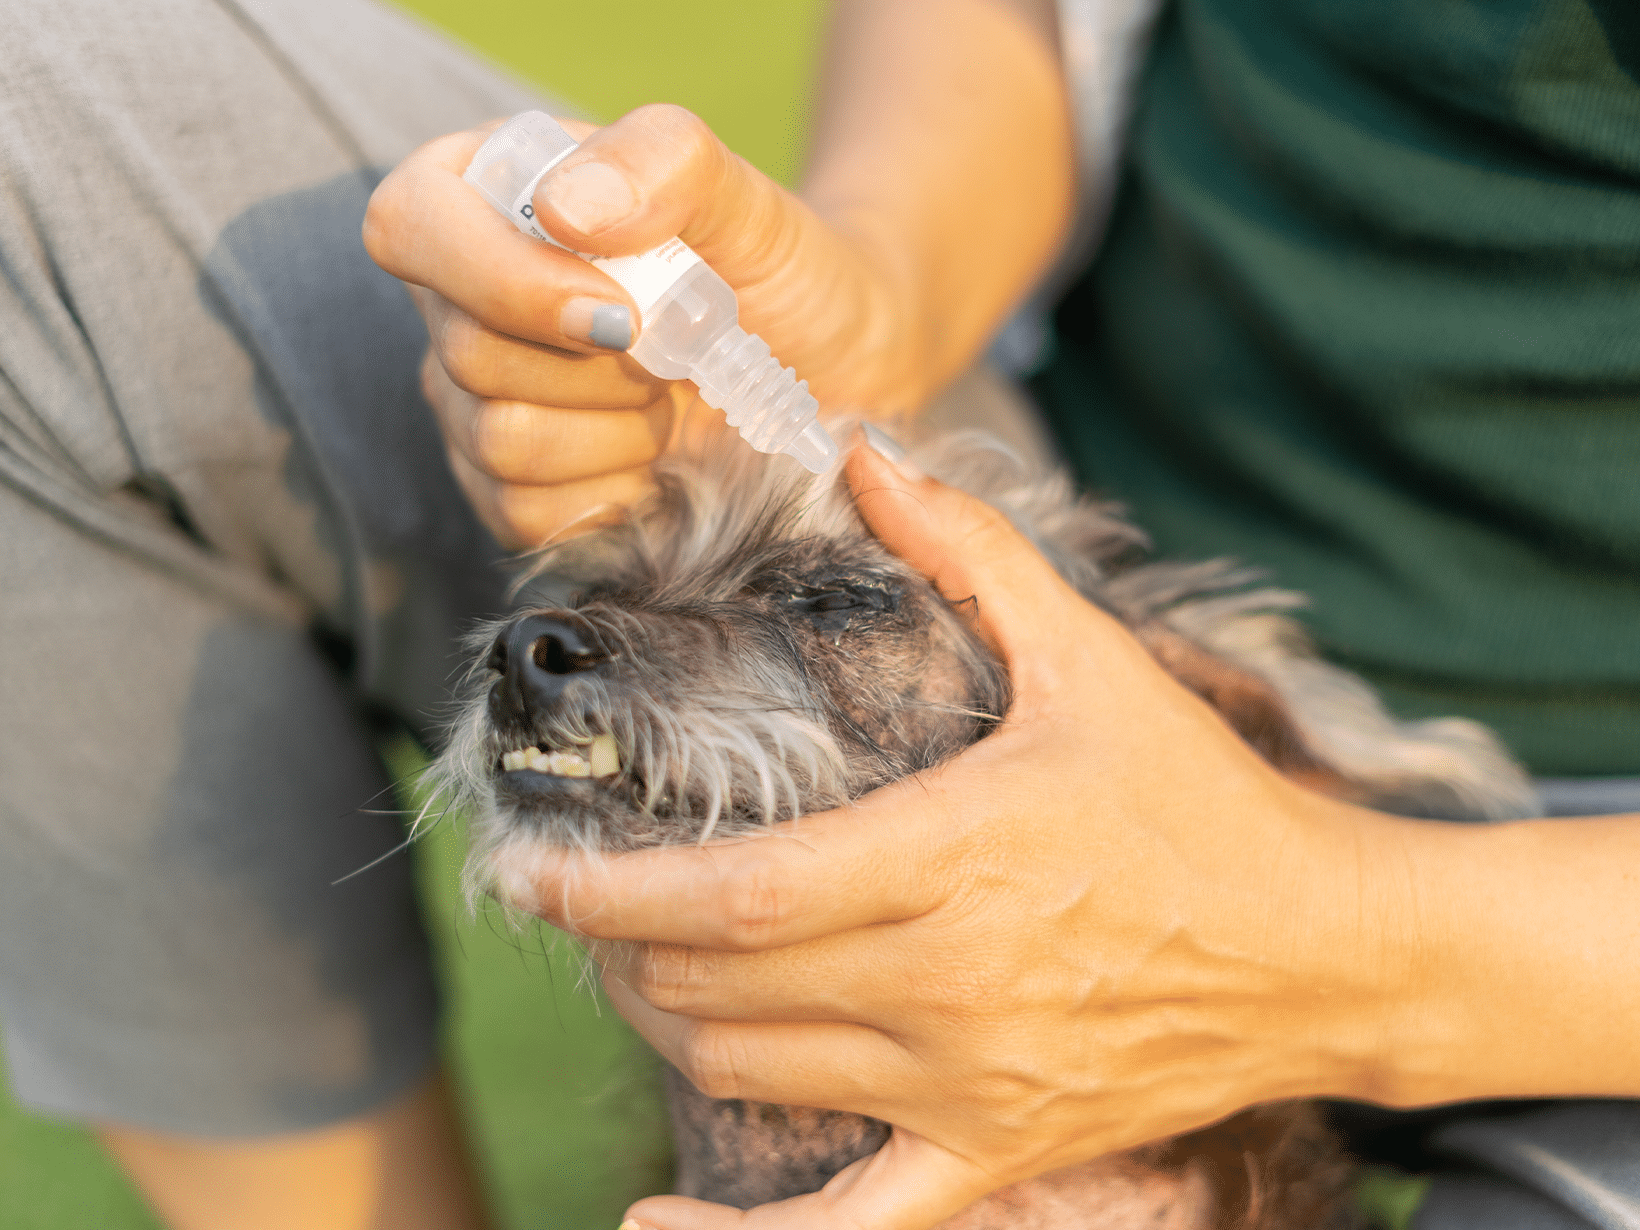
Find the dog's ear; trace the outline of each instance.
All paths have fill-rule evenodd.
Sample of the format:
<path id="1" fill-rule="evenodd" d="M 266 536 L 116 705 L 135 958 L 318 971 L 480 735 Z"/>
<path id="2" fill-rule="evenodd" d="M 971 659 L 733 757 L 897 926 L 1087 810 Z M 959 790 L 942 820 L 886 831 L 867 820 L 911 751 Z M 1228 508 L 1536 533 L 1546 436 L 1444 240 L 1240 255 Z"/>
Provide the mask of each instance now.
<path id="1" fill-rule="evenodd" d="M 1139 640 L 1171 675 L 1214 708 L 1245 742 L 1282 774 L 1313 790 L 1349 802 L 1368 802 L 1369 792 L 1320 760 L 1309 748 L 1285 703 L 1270 683 L 1217 657 L 1160 623 L 1153 621 L 1135 630 Z"/>
<path id="2" fill-rule="evenodd" d="M 1530 780 L 1488 729 L 1466 719 L 1446 718 L 1401 722 L 1388 712 L 1372 688 L 1357 676 L 1318 657 L 1300 626 L 1280 613 L 1282 593 L 1254 591 L 1186 600 L 1140 622 L 1136 632 L 1163 666 L 1222 713 L 1228 723 L 1269 762 L 1292 779 L 1330 796 L 1405 815 L 1439 819 L 1499 819 L 1537 814 L 1537 798 Z"/>
<path id="3" fill-rule="evenodd" d="M 1167 670 L 1218 710 L 1238 733 L 1279 771 L 1319 792 L 1407 815 L 1451 819 L 1498 819 L 1541 814 L 1532 782 L 1488 730 L 1473 721 L 1453 717 L 1400 722 L 1362 679 L 1319 658 L 1301 626 L 1283 614 L 1304 604 L 1299 594 L 1251 586 L 1259 576 L 1224 559 L 1193 563 L 1145 560 L 1146 536 L 1125 520 L 1120 507 L 1079 497 L 1068 475 L 1032 473 L 1008 453 L 971 434 L 958 434 L 918 450 L 916 460 L 930 472 L 1003 510 L 1077 591 L 1133 628 Z"/>

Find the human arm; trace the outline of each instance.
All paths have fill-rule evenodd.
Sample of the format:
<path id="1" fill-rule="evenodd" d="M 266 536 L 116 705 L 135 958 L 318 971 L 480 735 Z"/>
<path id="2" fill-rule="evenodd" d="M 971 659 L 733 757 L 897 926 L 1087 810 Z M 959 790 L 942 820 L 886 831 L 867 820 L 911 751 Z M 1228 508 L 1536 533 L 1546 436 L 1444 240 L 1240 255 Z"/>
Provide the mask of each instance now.
<path id="1" fill-rule="evenodd" d="M 710 1095 L 840 1108 L 894 1122 L 892 1144 L 818 1194 L 743 1215 L 758 1225 L 852 1224 L 921 1230 L 997 1185 L 1202 1125 L 1253 1102 L 1284 1097 L 1345 1096 L 1404 1106 L 1481 1096 L 1640 1095 L 1640 1058 L 1628 1040 L 1639 1004 L 1640 817 L 1469 826 L 1401 820 L 1312 795 L 1274 774 L 1200 701 L 1169 678 L 1122 628 L 1069 590 L 993 510 L 937 485 L 904 479 L 869 453 L 855 453 L 849 471 L 862 511 L 884 542 L 954 596 L 976 595 L 985 633 L 1009 666 L 1018 699 L 1005 725 L 946 766 L 763 838 L 612 858 L 601 876 L 556 875 L 510 886 L 515 896 L 587 935 L 659 942 L 607 981 L 613 1000 L 660 1049 Z M 733 1224 L 742 1214 L 660 1197 L 634 1207 L 639 1222 L 674 1230 Z"/>
<path id="2" fill-rule="evenodd" d="M 809 382 L 824 406 L 909 412 L 966 366 L 1053 255 L 1069 221 L 1073 175 L 1069 122 L 1057 61 L 1051 0 L 846 0 L 837 5 L 810 166 L 801 197 L 788 193 L 727 150 L 698 119 L 675 107 L 644 107 L 586 136 L 585 145 L 544 179 L 534 201 L 543 225 L 578 250 L 607 254 L 641 251 L 680 234 L 736 289 L 743 323 Z M 411 283 L 433 340 L 423 382 L 441 422 L 456 475 L 490 527 L 510 546 L 534 545 L 599 503 L 628 504 L 646 488 L 648 462 L 672 443 L 688 393 L 652 378 L 627 356 L 590 344 L 590 303 L 632 304 L 619 287 L 585 262 L 520 235 L 458 178 L 485 134 L 450 135 L 423 146 L 382 182 L 366 218 L 365 244 L 382 267 Z M 592 233 L 573 224 L 565 208 L 587 224 L 625 214 Z"/>

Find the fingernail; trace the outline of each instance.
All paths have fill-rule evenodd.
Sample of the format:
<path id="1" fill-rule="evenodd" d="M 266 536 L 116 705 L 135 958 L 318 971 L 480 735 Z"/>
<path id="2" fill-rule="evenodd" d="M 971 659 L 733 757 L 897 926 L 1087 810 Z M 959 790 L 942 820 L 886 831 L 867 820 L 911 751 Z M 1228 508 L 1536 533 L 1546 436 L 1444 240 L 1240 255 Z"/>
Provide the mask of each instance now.
<path id="1" fill-rule="evenodd" d="M 905 459 L 906 449 L 881 429 L 869 422 L 863 422 L 860 427 L 868 444 L 876 451 L 892 462 L 898 464 Z"/>
<path id="2" fill-rule="evenodd" d="M 589 297 L 575 297 L 566 301 L 561 309 L 560 330 L 567 338 L 611 350 L 625 351 L 632 343 L 633 335 L 631 313 L 626 305 L 609 302 Z"/>
<path id="3" fill-rule="evenodd" d="M 586 235 L 594 235 L 625 220 L 635 209 L 638 203 L 636 194 L 625 177 L 607 163 L 588 161 L 547 176 L 536 190 L 535 197 L 538 207 L 543 203 L 555 210 L 562 219 Z"/>
<path id="4" fill-rule="evenodd" d="M 883 430 L 868 422 L 862 422 L 859 427 L 866 443 L 893 466 L 903 476 L 913 482 L 923 480 L 926 476 L 921 470 L 907 459 L 906 449 Z"/>

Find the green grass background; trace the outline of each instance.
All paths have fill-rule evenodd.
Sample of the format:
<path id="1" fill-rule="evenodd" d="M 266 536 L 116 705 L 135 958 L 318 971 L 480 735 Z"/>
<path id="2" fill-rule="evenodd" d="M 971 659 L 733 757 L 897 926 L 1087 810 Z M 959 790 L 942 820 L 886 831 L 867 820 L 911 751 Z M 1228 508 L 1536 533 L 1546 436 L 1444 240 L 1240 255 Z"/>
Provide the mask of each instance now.
<path id="1" fill-rule="evenodd" d="M 667 1186 L 668 1148 L 654 1061 L 617 1016 L 576 985 L 575 962 L 562 945 L 553 952 L 538 933 L 516 934 L 488 915 L 469 922 L 459 902 L 460 835 L 445 825 L 416 849 L 425 909 L 451 1005 L 446 1049 L 465 1097 L 468 1122 L 504 1230 L 611 1230 L 628 1201 Z M 402 6 L 599 121 L 647 102 L 672 101 L 696 110 L 739 153 L 782 182 L 792 183 L 799 169 L 822 5 L 818 0 L 759 0 L 755 3 L 685 3 L 678 0 L 603 0 L 586 4 L 513 0 L 406 0 Z M 0 1086 L 0 1229 L 13 1230 L 156 1230 L 156 1221 L 82 1128 L 22 1113 Z M 414 751 L 401 742 L 388 750 L 399 773 L 415 767 Z"/>
<path id="2" fill-rule="evenodd" d="M 400 0 L 400 6 L 451 32 L 485 56 L 585 110 L 591 120 L 608 121 L 645 102 L 669 102 L 684 105 L 703 117 L 728 145 L 772 177 L 790 185 L 798 174 L 808 125 L 809 102 L 824 5 L 818 0 L 599 0 L 578 4 L 555 0 Z"/>

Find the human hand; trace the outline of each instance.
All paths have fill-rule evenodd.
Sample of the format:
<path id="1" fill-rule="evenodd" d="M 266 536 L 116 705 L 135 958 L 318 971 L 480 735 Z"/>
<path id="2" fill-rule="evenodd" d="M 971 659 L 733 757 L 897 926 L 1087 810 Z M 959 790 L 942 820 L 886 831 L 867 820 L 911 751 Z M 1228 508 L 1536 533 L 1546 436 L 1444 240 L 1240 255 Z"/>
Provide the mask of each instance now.
<path id="1" fill-rule="evenodd" d="M 612 279 L 580 258 L 518 232 L 460 178 L 488 130 L 444 136 L 418 149 L 385 178 L 371 199 L 364 226 L 365 245 L 378 265 L 409 283 L 432 340 L 423 368 L 423 388 L 437 413 L 454 472 L 485 522 L 508 547 L 534 546 L 573 525 L 591 526 L 595 509 L 628 505 L 648 488 L 648 465 L 676 440 L 694 397 L 693 385 L 659 381 L 623 352 L 643 326 L 632 300 Z M 844 223 L 830 224 L 727 149 L 698 118 L 675 106 L 643 106 L 603 129 L 563 120 L 583 145 L 540 181 L 533 200 L 541 225 L 574 250 L 605 255 L 636 253 L 680 235 L 738 292 L 741 322 L 807 379 L 824 405 L 868 404 L 880 412 L 906 407 L 917 394 L 902 387 L 905 318 L 887 261 L 873 257 L 871 243 Z M 698 404 L 695 419 L 711 420 L 714 412 Z"/>
<path id="2" fill-rule="evenodd" d="M 1400 878 L 1371 872 L 1395 866 L 1404 823 L 1312 796 L 1273 773 L 1208 707 L 1165 674 L 1124 628 L 1069 589 L 997 511 L 940 484 L 906 477 L 869 450 L 856 450 L 847 470 L 862 513 L 882 541 L 953 599 L 976 595 L 981 631 L 1010 669 L 1016 700 L 1005 724 L 947 765 L 762 837 L 613 857 L 594 875 L 572 858 L 503 887 L 518 902 L 587 937 L 645 941 L 608 969 L 604 983 L 615 1006 L 707 1095 L 847 1110 L 894 1123 L 890 1144 L 837 1176 L 822 1192 L 743 1213 L 672 1196 L 643 1200 L 629 1215 L 663 1230 L 848 1225 L 924 1230 L 995 1188 L 1120 1149 L 1199 1128 L 1256 1101 L 1327 1094 L 1380 1095 L 1375 1069 L 1392 992 L 1411 963 Z"/>

